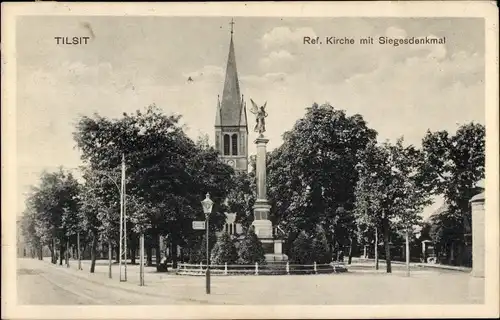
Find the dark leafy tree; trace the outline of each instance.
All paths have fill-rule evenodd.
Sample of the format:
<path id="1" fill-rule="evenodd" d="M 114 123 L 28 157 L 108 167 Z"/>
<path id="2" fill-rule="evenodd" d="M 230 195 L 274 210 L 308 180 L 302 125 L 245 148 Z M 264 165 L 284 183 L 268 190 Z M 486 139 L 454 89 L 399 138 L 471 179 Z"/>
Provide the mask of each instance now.
<path id="1" fill-rule="evenodd" d="M 312 241 L 310 237 L 304 232 L 301 232 L 295 239 L 293 243 L 291 251 L 290 258 L 295 264 L 302 264 L 300 265 L 309 264 L 314 262 L 314 253 Z"/>
<path id="2" fill-rule="evenodd" d="M 330 251 L 328 242 L 326 234 L 322 228 L 318 228 L 319 230 L 314 234 L 311 245 L 312 249 L 314 262 L 316 262 L 320 264 L 324 264 L 332 262 L 332 256 Z"/>
<path id="3" fill-rule="evenodd" d="M 59 248 L 60 263 L 61 265 L 67 241 L 67 235 L 70 229 L 74 227 L 77 222 L 74 218 L 70 218 L 70 215 L 74 215 L 78 209 L 77 205 L 79 188 L 78 183 L 71 173 L 67 173 L 61 168 L 59 171 L 50 173 L 46 172 L 42 173 L 39 186 L 33 187 L 28 197 L 26 202 L 28 210 L 34 217 L 34 224 L 35 234 L 40 241 L 42 245 L 48 245 L 51 252 L 51 261 L 56 264 L 56 255 L 57 245 Z"/>
<path id="4" fill-rule="evenodd" d="M 483 190 L 476 184 L 484 178 L 485 162 L 485 126 L 475 123 L 469 123 L 459 127 L 455 135 L 450 135 L 447 131 L 427 132 L 422 142 L 423 157 L 420 176 L 423 184 L 431 193 L 443 195 L 446 203 L 446 210 L 432 221 L 435 230 L 442 230 L 433 234 L 442 236 L 434 239 L 440 247 L 450 247 L 453 242 L 463 246 L 465 240 L 464 235 L 471 232 L 471 215 L 468 201 Z"/>
<path id="5" fill-rule="evenodd" d="M 365 150 L 360 153 L 360 162 L 357 167 L 359 176 L 356 192 L 356 204 L 354 212 L 358 225 L 374 229 L 377 235 L 378 230 L 382 230 L 386 261 L 387 273 L 391 273 L 390 241 L 392 230 L 399 229 L 407 230 L 418 223 L 418 214 L 429 201 L 429 195 L 420 182 L 418 171 L 421 155 L 413 146 L 403 146 L 403 140 L 399 139 L 394 145 L 387 143 L 379 146 L 374 143 L 369 144 Z M 377 238 L 375 244 L 379 243 Z M 361 231 L 367 232 L 367 229 Z"/>
<path id="6" fill-rule="evenodd" d="M 139 111 L 131 115 L 125 114 L 120 119 L 109 119 L 99 116 L 80 118 L 74 137 L 82 153 L 82 159 L 92 170 L 114 172 L 120 165 L 123 156 L 125 156 L 127 194 L 140 200 L 149 210 L 143 212 L 143 218 L 147 218 L 147 233 L 152 244 L 159 253 L 159 236 L 168 236 L 172 248 L 176 249 L 178 245 L 185 245 L 193 235 L 191 221 L 204 219 L 200 203 L 208 191 L 215 204 L 210 218 L 212 226 L 220 230 L 224 222 L 226 209 L 223 203 L 229 191 L 233 169 L 219 161 L 217 151 L 203 143 L 196 144 L 188 138 L 179 124 L 180 116 L 165 116 L 154 104 L 143 113 Z M 174 252 L 173 261 L 175 267 L 178 255 Z M 161 256 L 157 254 L 157 265 Z"/>
<path id="7" fill-rule="evenodd" d="M 358 151 L 363 150 L 368 143 L 376 138 L 376 132 L 368 127 L 360 115 L 347 116 L 344 111 L 338 110 L 327 104 L 320 106 L 314 104 L 302 119 L 298 120 L 292 130 L 284 134 L 284 143 L 270 154 L 268 168 L 268 192 L 272 203 L 271 220 L 281 228 L 287 236 L 285 253 L 289 253 L 291 245 L 302 230 L 308 233 L 314 232 L 316 226 L 321 225 L 326 233 L 331 249 L 336 243 L 344 246 L 350 237 L 339 235 L 344 225 L 339 223 L 338 210 L 340 206 L 350 215 L 355 201 L 354 192 L 357 180 L 357 172 L 355 167 L 358 162 Z M 352 233 L 346 231 L 343 235 Z"/>
<path id="8" fill-rule="evenodd" d="M 236 173 L 233 177 L 233 185 L 227 199 L 228 208 L 230 212 L 236 213 L 236 222 L 241 224 L 244 232 L 246 232 L 250 227 L 253 220 L 253 207 L 255 203 L 256 196 L 255 171 L 248 173 Z"/>
<path id="9" fill-rule="evenodd" d="M 239 261 L 242 264 L 250 264 L 257 263 L 261 264 L 265 263 L 265 255 L 263 247 L 261 242 L 258 238 L 253 229 L 254 228 L 249 228 L 248 232 L 246 233 L 245 237 L 241 242 L 238 249 Z"/>
<path id="10" fill-rule="evenodd" d="M 235 264 L 238 258 L 238 254 L 235 245 L 232 240 L 228 233 L 224 232 L 219 238 L 216 243 L 211 253 L 211 263 L 221 265 L 226 263 L 229 264 Z"/>

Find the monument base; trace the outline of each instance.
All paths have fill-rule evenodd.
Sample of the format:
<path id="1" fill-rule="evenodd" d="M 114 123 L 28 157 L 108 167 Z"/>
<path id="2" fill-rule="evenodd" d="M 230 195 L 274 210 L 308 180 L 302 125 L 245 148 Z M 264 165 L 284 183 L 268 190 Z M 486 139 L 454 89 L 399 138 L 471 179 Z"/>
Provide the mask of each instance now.
<path id="1" fill-rule="evenodd" d="M 272 224 L 270 220 L 254 220 L 252 223 L 253 228 L 254 226 L 254 231 L 258 238 L 262 241 L 264 240 L 262 239 L 273 239 L 272 230 Z"/>
<path id="2" fill-rule="evenodd" d="M 288 256 L 284 254 L 266 254 L 265 257 L 267 263 L 277 262 L 288 261 Z"/>
<path id="3" fill-rule="evenodd" d="M 266 262 L 276 262 L 287 261 L 288 259 L 287 255 L 283 254 L 282 251 L 282 240 L 277 240 L 270 238 L 266 238 L 268 239 L 258 239 L 261 241 L 263 249 L 265 254 Z"/>

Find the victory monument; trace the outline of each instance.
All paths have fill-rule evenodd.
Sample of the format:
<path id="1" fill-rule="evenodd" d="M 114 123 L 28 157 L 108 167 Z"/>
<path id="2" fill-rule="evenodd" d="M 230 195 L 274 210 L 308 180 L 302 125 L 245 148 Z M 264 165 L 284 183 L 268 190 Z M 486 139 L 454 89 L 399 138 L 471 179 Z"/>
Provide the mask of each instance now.
<path id="1" fill-rule="evenodd" d="M 231 27 L 229 49 L 225 78 L 222 96 L 218 97 L 215 124 L 215 147 L 219 152 L 221 161 L 233 168 L 237 172 L 248 172 L 248 126 L 246 108 L 246 104 L 240 90 L 240 86 L 237 69 L 233 35 L 234 21 L 230 22 Z M 282 241 L 273 239 L 273 227 L 269 217 L 270 206 L 267 200 L 266 179 L 266 146 L 269 140 L 264 137 L 265 128 L 265 119 L 267 115 L 265 108 L 267 103 L 260 107 L 250 98 L 253 106 L 250 111 L 256 116 L 256 124 L 253 131 L 259 133 L 255 142 L 257 149 L 257 164 L 256 168 L 257 188 L 257 197 L 254 209 L 254 217 L 253 226 L 256 234 L 262 242 L 266 255 L 266 261 L 280 261 L 288 259 L 282 252 Z M 226 225 L 232 226 L 230 218 L 236 213 L 225 213 L 228 218 Z M 230 234 L 232 228 L 229 228 Z"/>
<path id="2" fill-rule="evenodd" d="M 273 227 L 271 222 L 268 218 L 271 207 L 267 200 L 266 173 L 266 147 L 269 140 L 264 137 L 265 127 L 265 119 L 268 115 L 265 109 L 267 102 L 259 108 L 257 104 L 250 98 L 253 107 L 250 111 L 256 116 L 256 123 L 254 131 L 259 133 L 257 138 L 254 142 L 257 148 L 256 165 L 256 182 L 257 188 L 256 192 L 257 198 L 254 205 L 254 220 L 252 224 L 256 234 L 262 243 L 265 253 L 266 261 L 282 261 L 287 260 L 287 256 L 282 253 L 282 241 L 273 238 Z"/>

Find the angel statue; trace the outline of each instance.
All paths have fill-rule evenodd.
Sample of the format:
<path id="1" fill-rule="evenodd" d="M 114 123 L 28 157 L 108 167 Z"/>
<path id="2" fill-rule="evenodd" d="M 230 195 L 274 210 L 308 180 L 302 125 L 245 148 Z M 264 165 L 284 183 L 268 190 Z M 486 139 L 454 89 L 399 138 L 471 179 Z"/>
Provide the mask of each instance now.
<path id="1" fill-rule="evenodd" d="M 267 102 L 262 106 L 259 108 L 257 104 L 251 99 L 250 100 L 253 106 L 251 110 L 250 109 L 251 113 L 252 113 L 256 115 L 256 124 L 254 130 L 254 131 L 259 133 L 261 135 L 266 131 L 265 128 L 265 119 L 268 115 L 265 109 Z"/>

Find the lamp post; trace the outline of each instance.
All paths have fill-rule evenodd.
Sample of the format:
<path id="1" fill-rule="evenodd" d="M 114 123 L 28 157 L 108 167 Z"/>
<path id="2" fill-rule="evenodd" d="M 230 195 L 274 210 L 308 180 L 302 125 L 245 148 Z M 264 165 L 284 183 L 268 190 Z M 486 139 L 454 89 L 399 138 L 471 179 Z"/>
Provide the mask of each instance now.
<path id="1" fill-rule="evenodd" d="M 210 263 L 209 242 L 209 217 L 212 210 L 213 205 L 213 201 L 210 198 L 209 192 L 208 194 L 207 192 L 205 200 L 201 201 L 201 202 L 205 216 L 206 242 L 206 256 L 207 260 L 206 277 L 206 294 L 210 294 Z"/>

